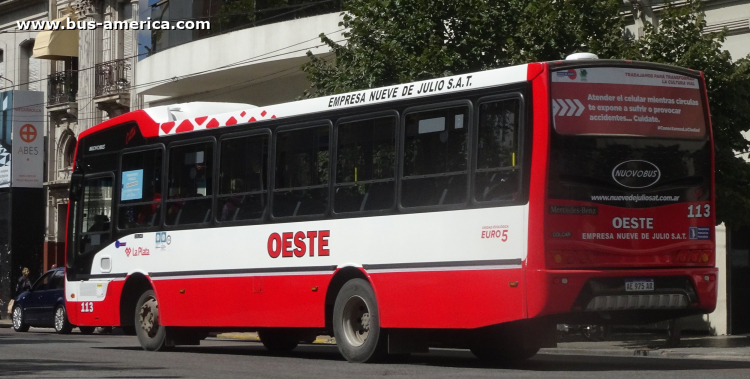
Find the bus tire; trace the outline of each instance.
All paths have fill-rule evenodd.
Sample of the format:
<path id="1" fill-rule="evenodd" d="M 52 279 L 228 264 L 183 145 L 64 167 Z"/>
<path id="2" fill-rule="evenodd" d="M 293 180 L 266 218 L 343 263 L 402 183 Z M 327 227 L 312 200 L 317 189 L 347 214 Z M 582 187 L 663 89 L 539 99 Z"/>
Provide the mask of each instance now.
<path id="1" fill-rule="evenodd" d="M 370 284 L 366 280 L 355 278 L 345 283 L 336 297 L 333 314 L 333 329 L 339 351 L 350 362 L 364 363 L 376 361 L 385 357 L 387 353 L 387 339 L 384 331 L 380 326 L 377 304 L 374 292 Z"/>
<path id="2" fill-rule="evenodd" d="M 273 353 L 278 353 L 282 354 L 290 352 L 298 346 L 299 342 L 299 338 L 297 334 L 280 329 L 264 329 L 258 331 L 258 335 L 262 343 L 266 349 Z"/>
<path id="3" fill-rule="evenodd" d="M 88 335 L 92 335 L 95 331 L 96 327 L 88 326 L 80 326 L 78 327 L 81 334 Z"/>
<path id="4" fill-rule="evenodd" d="M 159 323 L 159 313 L 158 304 L 153 290 L 146 290 L 140 297 L 137 303 L 135 315 L 135 320 L 136 332 L 139 342 L 144 350 L 151 351 L 160 351 L 167 350 L 166 341 L 166 327 Z"/>
<path id="5" fill-rule="evenodd" d="M 29 325 L 24 322 L 24 318 L 23 311 L 20 305 L 13 308 L 12 313 L 12 319 L 13 327 L 14 331 L 19 332 L 27 332 L 29 329 Z"/>
<path id="6" fill-rule="evenodd" d="M 54 328 L 56 333 L 61 334 L 68 334 L 72 331 L 73 325 L 71 325 L 67 317 L 67 314 L 64 305 L 58 305 L 55 310 L 54 319 Z"/>

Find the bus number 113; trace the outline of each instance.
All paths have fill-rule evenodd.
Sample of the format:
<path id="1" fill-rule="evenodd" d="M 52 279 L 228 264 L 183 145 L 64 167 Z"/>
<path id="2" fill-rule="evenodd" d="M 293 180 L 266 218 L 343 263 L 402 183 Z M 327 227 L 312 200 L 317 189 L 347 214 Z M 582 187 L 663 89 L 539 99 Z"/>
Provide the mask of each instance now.
<path id="1" fill-rule="evenodd" d="M 93 312 L 93 302 L 82 302 L 81 305 L 81 312 L 84 313 L 89 313 Z"/>

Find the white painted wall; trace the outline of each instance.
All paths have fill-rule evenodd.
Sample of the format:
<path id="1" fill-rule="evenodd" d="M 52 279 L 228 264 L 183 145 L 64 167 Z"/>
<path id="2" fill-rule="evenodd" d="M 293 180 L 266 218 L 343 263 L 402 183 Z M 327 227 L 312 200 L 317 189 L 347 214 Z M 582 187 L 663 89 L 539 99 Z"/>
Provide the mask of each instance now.
<path id="1" fill-rule="evenodd" d="M 315 54 L 323 54 L 330 50 L 326 47 L 315 47 L 322 44 L 317 36 L 321 33 L 333 33 L 341 28 L 337 25 L 341 19 L 338 12 L 324 15 L 310 17 L 245 29 L 192 42 L 168 49 L 141 60 L 136 67 L 136 83 L 140 93 L 151 95 L 163 95 L 158 89 L 159 85 L 147 85 L 151 83 L 187 75 L 192 75 L 209 70 L 225 70 L 224 66 L 238 62 L 244 62 L 239 66 L 249 66 L 264 63 L 304 57 L 308 49 Z M 185 96 L 208 90 L 208 88 L 193 88 L 174 95 Z M 343 39 L 340 32 L 329 36 L 335 40 Z"/>

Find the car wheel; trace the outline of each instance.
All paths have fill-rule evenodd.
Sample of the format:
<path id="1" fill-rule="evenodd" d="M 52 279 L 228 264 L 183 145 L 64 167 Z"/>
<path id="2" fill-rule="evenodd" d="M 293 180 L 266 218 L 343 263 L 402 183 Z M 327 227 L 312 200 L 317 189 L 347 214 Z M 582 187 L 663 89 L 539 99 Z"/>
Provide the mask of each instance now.
<path id="1" fill-rule="evenodd" d="M 85 326 L 78 326 L 80 333 L 86 335 L 90 335 L 94 333 L 96 328 L 95 327 Z"/>
<path id="2" fill-rule="evenodd" d="M 297 334 L 291 332 L 278 329 L 266 329 L 258 331 L 258 335 L 266 349 L 274 353 L 286 353 L 290 352 L 298 346 L 300 338 Z"/>
<path id="3" fill-rule="evenodd" d="M 136 334 L 141 345 L 146 351 L 163 351 L 169 349 L 166 345 L 166 327 L 160 324 L 158 303 L 153 290 L 148 290 L 142 294 L 137 303 L 135 315 Z"/>
<path id="4" fill-rule="evenodd" d="M 58 305 L 55 310 L 54 321 L 54 327 L 55 331 L 59 334 L 69 334 L 73 327 L 69 322 L 67 316 L 64 306 Z"/>
<path id="5" fill-rule="evenodd" d="M 13 329 L 17 332 L 27 332 L 29 329 L 29 325 L 24 323 L 23 316 L 24 316 L 22 308 L 19 306 L 13 307 L 12 315 Z"/>
<path id="6" fill-rule="evenodd" d="M 344 284 L 336 298 L 333 316 L 333 328 L 339 350 L 344 357 L 351 362 L 371 362 L 379 360 L 386 355 L 387 339 L 384 332 L 380 327 L 378 310 L 374 292 L 370 284 L 362 279 L 353 279 Z"/>

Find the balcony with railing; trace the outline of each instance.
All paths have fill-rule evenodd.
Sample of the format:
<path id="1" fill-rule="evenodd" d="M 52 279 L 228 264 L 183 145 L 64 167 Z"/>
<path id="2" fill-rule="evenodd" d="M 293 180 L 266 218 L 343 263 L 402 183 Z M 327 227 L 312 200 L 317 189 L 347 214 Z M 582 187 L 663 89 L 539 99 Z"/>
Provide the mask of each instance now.
<path id="1" fill-rule="evenodd" d="M 117 116 L 128 111 L 129 106 L 131 82 L 129 72 L 133 68 L 130 59 L 118 59 L 100 63 L 95 65 L 95 94 L 94 102 L 98 108 L 107 112 L 110 117 Z"/>
<path id="2" fill-rule="evenodd" d="M 95 97 L 112 95 L 124 93 L 128 93 L 131 85 L 130 81 L 128 77 L 128 73 L 131 69 L 131 64 L 129 59 L 120 59 L 96 64 L 95 69 Z"/>
<path id="3" fill-rule="evenodd" d="M 47 94 L 47 106 L 50 115 L 58 123 L 70 122 L 77 120 L 77 115 L 78 75 L 78 70 L 67 70 L 48 75 Z"/>
<path id="4" fill-rule="evenodd" d="M 49 75 L 48 80 L 48 106 L 54 106 L 67 103 L 75 103 L 78 89 L 78 71 L 67 70 L 69 71 L 63 71 Z"/>
<path id="5" fill-rule="evenodd" d="M 343 9 L 343 0 L 212 0 L 202 0 L 202 6 L 196 6 L 196 1 L 175 1 L 165 0 L 151 5 L 151 20 L 169 23 L 171 27 L 150 31 L 150 41 L 139 41 L 139 60 L 149 56 L 186 43 L 259 26 L 333 13 L 340 13 Z M 177 22 L 189 21 L 195 28 L 186 29 L 174 27 Z"/>

